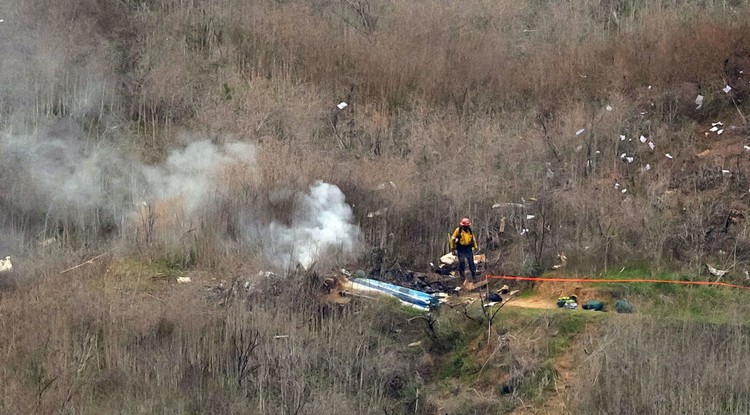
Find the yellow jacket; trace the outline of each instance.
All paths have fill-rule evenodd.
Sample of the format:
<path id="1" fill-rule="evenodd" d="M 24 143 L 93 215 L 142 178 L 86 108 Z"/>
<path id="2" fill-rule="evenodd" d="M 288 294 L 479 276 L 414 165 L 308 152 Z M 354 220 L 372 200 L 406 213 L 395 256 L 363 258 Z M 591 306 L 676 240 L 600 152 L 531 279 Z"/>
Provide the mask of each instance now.
<path id="1" fill-rule="evenodd" d="M 460 228 L 462 227 L 457 227 L 453 232 L 449 240 L 450 250 L 452 251 L 457 249 L 457 245 L 464 246 L 472 246 L 473 250 L 478 250 L 478 245 L 476 239 L 471 231 L 465 231 Z"/>

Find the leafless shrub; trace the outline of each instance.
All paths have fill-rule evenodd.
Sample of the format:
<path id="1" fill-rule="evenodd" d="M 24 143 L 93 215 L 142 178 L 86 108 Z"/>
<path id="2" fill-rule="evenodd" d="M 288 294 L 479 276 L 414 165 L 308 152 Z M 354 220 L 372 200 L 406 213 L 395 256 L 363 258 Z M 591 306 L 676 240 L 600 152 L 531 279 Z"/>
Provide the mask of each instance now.
<path id="1" fill-rule="evenodd" d="M 734 324 L 724 325 L 690 322 L 661 322 L 646 320 L 634 320 L 611 326 L 598 340 L 588 356 L 582 356 L 583 369 L 576 377 L 573 401 L 579 411 L 602 411 L 615 414 L 647 411 L 651 413 L 670 413 L 696 410 L 700 412 L 737 414 L 747 412 L 747 351 L 748 332 L 742 325 Z"/>

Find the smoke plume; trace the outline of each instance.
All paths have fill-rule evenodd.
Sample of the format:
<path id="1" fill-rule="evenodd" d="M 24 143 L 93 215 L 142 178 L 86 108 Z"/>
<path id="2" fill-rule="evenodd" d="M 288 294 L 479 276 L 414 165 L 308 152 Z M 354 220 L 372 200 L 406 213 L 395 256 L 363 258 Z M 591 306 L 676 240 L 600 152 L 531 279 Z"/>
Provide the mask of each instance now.
<path id="1" fill-rule="evenodd" d="M 307 269 L 326 256 L 340 257 L 350 255 L 356 252 L 360 244 L 360 228 L 352 223 L 353 215 L 351 207 L 345 203 L 345 195 L 337 186 L 317 180 L 310 188 L 308 193 L 301 195 L 290 225 L 272 221 L 268 228 L 267 237 L 264 241 L 264 252 L 269 260 L 277 266 L 285 268 L 299 264 Z"/>

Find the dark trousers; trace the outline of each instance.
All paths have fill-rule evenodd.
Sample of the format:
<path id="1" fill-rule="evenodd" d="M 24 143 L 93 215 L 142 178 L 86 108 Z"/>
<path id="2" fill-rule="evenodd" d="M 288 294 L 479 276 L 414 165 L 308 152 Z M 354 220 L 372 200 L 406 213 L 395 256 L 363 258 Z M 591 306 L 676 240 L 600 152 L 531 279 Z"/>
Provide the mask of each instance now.
<path id="1" fill-rule="evenodd" d="M 459 273 L 462 279 L 466 280 L 465 279 L 464 270 L 465 272 L 465 266 L 464 259 L 468 264 L 471 272 L 472 280 L 476 280 L 476 266 L 474 261 L 472 247 L 470 246 L 465 246 L 457 245 L 457 253 L 459 264 Z"/>

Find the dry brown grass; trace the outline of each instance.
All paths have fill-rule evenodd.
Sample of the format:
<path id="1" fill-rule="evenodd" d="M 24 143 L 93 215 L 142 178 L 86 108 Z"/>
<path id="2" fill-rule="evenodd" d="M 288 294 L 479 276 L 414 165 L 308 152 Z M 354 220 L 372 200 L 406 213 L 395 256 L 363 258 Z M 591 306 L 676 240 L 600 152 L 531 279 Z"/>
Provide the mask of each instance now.
<path id="1" fill-rule="evenodd" d="M 750 31 L 748 3 L 704 1 L 414 2 L 399 0 L 323 1 L 124 1 L 105 4 L 91 0 L 25 1 L 0 1 L 0 98 L 1 148 L 39 138 L 80 144 L 81 155 L 103 148 L 110 155 L 99 178 L 112 206 L 83 207 L 49 202 L 49 189 L 35 188 L 35 176 L 55 169 L 24 170 L 24 152 L 0 151 L 0 181 L 9 189 L 0 194 L 0 253 L 18 253 L 18 271 L 0 283 L 0 413 L 248 413 L 352 413 L 413 412 L 416 360 L 431 361 L 402 350 L 416 330 L 389 307 L 363 305 L 340 309 L 318 303 L 300 274 L 286 282 L 287 290 L 264 286 L 264 295 L 207 294 L 206 286 L 254 274 L 268 262 L 247 223 L 290 222 L 300 194 L 318 179 L 338 185 L 347 196 L 367 247 L 384 249 L 386 266 L 421 269 L 445 252 L 448 233 L 460 216 L 470 215 L 495 272 L 537 274 L 554 263 L 557 252 L 566 252 L 571 272 L 603 272 L 631 264 L 701 273 L 706 262 L 733 269 L 725 280 L 741 281 L 750 264 L 747 199 L 750 186 L 747 115 Z M 608 375 L 605 386 L 578 390 L 574 401 L 583 411 L 638 412 L 652 404 L 666 412 L 744 412 L 746 332 L 743 327 L 626 323 L 605 336 L 615 340 L 585 362 L 583 380 L 598 373 Z M 253 144 L 258 156 L 250 169 L 221 171 L 215 188 L 193 213 L 156 200 L 153 213 L 137 214 L 140 195 L 115 180 L 126 170 L 110 160 L 127 159 L 153 166 L 195 139 Z M 502 359 L 517 375 L 545 366 L 542 352 L 532 356 L 513 350 Z M 710 366 L 701 372 L 683 365 L 646 365 L 654 360 L 678 362 L 695 347 Z M 462 399 L 476 399 L 469 391 L 453 407 L 492 413 L 497 398 L 487 395 L 464 407 Z M 115 256 L 59 276 L 60 272 L 112 247 L 118 246 Z M 690 380 L 657 400 L 654 392 L 676 378 Z M 706 134 L 712 121 L 724 121 L 725 135 Z M 706 338 L 729 338 L 718 354 Z M 176 286 L 173 279 L 190 273 L 197 282 Z M 653 152 L 637 140 L 642 133 L 657 145 Z M 701 111 L 693 103 L 697 94 L 706 96 Z M 638 379 L 646 379 L 653 388 L 639 390 Z M 688 385 L 713 384 L 706 393 Z M 622 152 L 636 158 L 632 164 L 621 160 Z M 350 103 L 344 111 L 335 110 L 339 101 Z M 531 338 L 522 338 L 523 346 L 536 347 Z M 736 398 L 737 406 L 720 406 Z"/>
<path id="2" fill-rule="evenodd" d="M 589 356 L 582 355 L 582 369 L 577 373 L 573 400 L 576 412 L 601 412 L 613 414 L 650 413 L 662 414 L 687 412 L 741 414 L 748 411 L 748 341 L 747 327 L 740 324 L 717 325 L 693 322 L 660 322 L 628 319 L 613 325 L 590 345 Z"/>
<path id="3" fill-rule="evenodd" d="M 299 275 L 266 280 L 232 274 L 191 273 L 193 284 L 175 284 L 177 270 L 131 260 L 101 260 L 92 265 L 61 275 L 50 275 L 34 284 L 24 284 L 12 290 L 4 290 L 0 308 L 2 335 L 2 411 L 9 413 L 188 413 L 333 413 L 382 413 L 383 407 L 398 408 L 400 392 L 396 376 L 408 383 L 415 372 L 404 346 L 422 331 L 421 325 L 407 322 L 408 315 L 387 304 L 367 303 L 342 306 L 320 302 L 316 296 L 319 282 L 314 275 Z M 243 287 L 246 280 L 254 285 L 250 291 Z"/>

